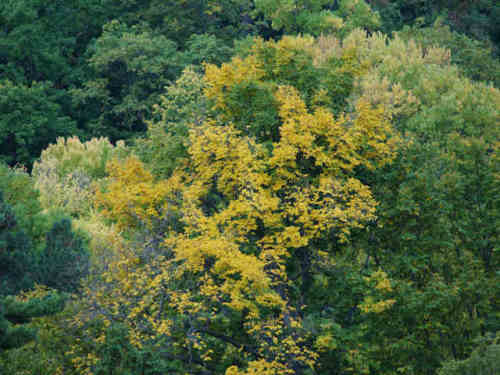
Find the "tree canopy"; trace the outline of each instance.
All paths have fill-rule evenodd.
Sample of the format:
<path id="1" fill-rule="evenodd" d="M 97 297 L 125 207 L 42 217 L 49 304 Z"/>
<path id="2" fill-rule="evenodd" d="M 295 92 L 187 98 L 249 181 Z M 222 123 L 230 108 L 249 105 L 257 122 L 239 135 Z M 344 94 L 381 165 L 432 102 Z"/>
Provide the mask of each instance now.
<path id="1" fill-rule="evenodd" d="M 48 5 L 38 0 L 9 0 L 0 5 L 0 185 L 0 373 L 75 375 L 220 375 L 468 375 L 496 373 L 498 366 L 500 315 L 500 118 L 498 8 L 494 1 L 451 1 L 275 0 L 144 1 L 84 0 L 56 1 Z"/>

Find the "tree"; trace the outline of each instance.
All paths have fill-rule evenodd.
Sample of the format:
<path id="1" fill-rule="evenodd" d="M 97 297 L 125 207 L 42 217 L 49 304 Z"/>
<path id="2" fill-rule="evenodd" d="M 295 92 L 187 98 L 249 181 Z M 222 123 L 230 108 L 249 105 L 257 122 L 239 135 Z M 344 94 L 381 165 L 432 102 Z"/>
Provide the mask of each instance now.
<path id="1" fill-rule="evenodd" d="M 212 62 L 223 61 L 231 55 L 231 50 L 214 37 L 207 35 L 192 35 L 186 41 L 186 49 L 179 51 L 176 43 L 146 26 L 141 25 L 130 26 L 115 20 L 106 25 L 103 32 L 89 51 L 91 55 L 89 62 L 93 75 L 82 87 L 72 90 L 74 104 L 86 119 L 86 134 L 96 137 L 106 136 L 113 142 L 139 134 L 146 130 L 146 122 L 152 118 L 152 108 L 159 100 L 159 96 L 167 85 L 179 76 L 185 66 L 203 61 Z"/>
<path id="2" fill-rule="evenodd" d="M 498 343 L 498 338 L 482 338 L 474 350 L 469 358 L 461 361 L 449 361 L 444 363 L 442 368 L 437 372 L 441 375 L 483 375 L 498 373 L 500 370 L 500 347 Z"/>
<path id="3" fill-rule="evenodd" d="M 97 185 L 107 176 L 105 168 L 107 161 L 116 158 L 122 158 L 129 153 L 123 141 L 118 141 L 115 146 L 106 138 L 94 138 L 84 143 L 77 137 L 64 138 L 60 137 L 57 141 L 46 148 L 40 156 L 39 161 L 35 162 L 32 171 L 34 186 L 39 192 L 39 202 L 44 209 L 51 210 L 59 210 L 75 218 L 88 216 L 93 209 L 92 198 Z"/>
<path id="4" fill-rule="evenodd" d="M 18 0 L 3 2 L 0 6 L 0 22 L 5 26 L 0 37 L 0 75 L 2 80 L 7 79 L 19 85 L 28 85 L 34 82 L 46 82 L 60 89 L 65 89 L 81 80 L 82 71 L 81 67 L 83 55 L 89 42 L 100 34 L 102 25 L 108 17 L 106 9 L 102 1 L 90 0 L 83 0 L 53 1 L 49 4 L 39 0 Z"/>
<path id="5" fill-rule="evenodd" d="M 491 45 L 485 41 L 478 41 L 456 31 L 452 31 L 449 26 L 443 24 L 442 21 L 437 20 L 431 27 L 423 28 L 406 26 L 397 34 L 402 38 L 406 40 L 412 39 L 419 43 L 425 49 L 438 45 L 451 51 L 451 63 L 456 64 L 464 75 L 473 80 L 482 81 L 487 83 L 491 82 L 496 88 L 500 87 L 500 63 L 498 59 L 495 55 Z"/>
<path id="6" fill-rule="evenodd" d="M 1 149 L 0 160 L 11 165 L 22 164 L 29 168 L 45 147 L 59 136 L 70 135 L 76 131 L 75 123 L 62 112 L 61 106 L 57 103 L 56 96 L 49 84 L 39 83 L 33 83 L 29 86 L 21 84 L 17 85 L 9 81 L 2 81 L 0 85 L 0 145 Z"/>
<path id="7" fill-rule="evenodd" d="M 62 296 L 53 295 L 42 299 L 35 299 L 24 302 L 6 294 L 12 294 L 31 287 L 37 278 L 36 263 L 31 243 L 24 233 L 17 228 L 17 222 L 12 208 L 4 201 L 2 191 L 0 191 L 0 283 L 1 287 L 0 302 L 0 351 L 20 346 L 33 339 L 35 334 L 34 330 L 22 325 L 28 322 L 31 318 L 61 311 L 64 305 Z"/>
<path id="8" fill-rule="evenodd" d="M 393 291 L 388 295 L 398 301 L 390 310 L 367 314 L 367 327 L 377 327 L 375 331 L 365 328 L 364 337 L 372 344 L 366 351 L 375 371 L 404 371 L 426 374 L 435 372 L 446 359 L 463 359 L 469 355 L 475 338 L 490 330 L 495 332 L 498 320 L 497 311 L 498 275 L 492 270 L 498 267 L 497 245 L 499 212 L 498 187 L 499 158 L 495 150 L 499 138 L 498 125 L 499 91 L 489 86 L 473 82 L 461 76 L 456 66 L 451 66 L 449 52 L 440 48 L 431 48 L 425 51 L 415 43 L 397 38 L 386 43 L 380 35 L 358 36 L 353 44 L 362 63 L 373 64 L 367 75 L 361 76 L 351 100 L 369 100 L 374 105 L 384 104 L 402 138 L 398 156 L 390 166 L 372 173 L 363 168 L 358 171 L 359 178 L 370 186 L 379 203 L 377 224 L 353 236 L 353 255 L 366 258 L 366 262 L 387 272 Z M 388 341 L 379 346 L 380 336 L 386 337 Z"/>
<path id="9" fill-rule="evenodd" d="M 67 292 L 76 292 L 80 285 L 80 280 L 88 274 L 89 268 L 89 254 L 82 237 L 72 231 L 70 219 L 65 219 L 56 222 L 46 236 L 45 247 L 39 257 L 39 274 L 38 279 L 40 283 L 54 289 Z"/>
<path id="10" fill-rule="evenodd" d="M 2 291 L 2 295 L 13 294 L 23 289 L 31 287 L 36 277 L 33 266 L 35 265 L 32 250 L 32 245 L 30 240 L 17 225 L 17 221 L 14 213 L 10 205 L 6 203 L 3 198 L 3 194 L 0 190 L 0 283 Z"/>
<path id="11" fill-rule="evenodd" d="M 32 318 L 53 314 L 62 311 L 64 305 L 65 297 L 61 295 L 52 294 L 43 298 L 33 299 L 26 301 L 21 301 L 11 296 L 0 298 L 0 352 L 6 350 L 19 347 L 34 339 L 36 334 L 35 330 L 24 325 L 29 322 Z"/>
<path id="12" fill-rule="evenodd" d="M 388 34 L 405 26 L 417 25 L 418 26 L 431 26 L 435 21 L 437 17 L 445 18 L 445 22 L 451 26 L 453 30 L 467 35 L 478 40 L 491 40 L 496 46 L 497 53 L 500 39 L 499 36 L 499 24 L 500 8 L 498 4 L 490 0 L 472 1 L 441 1 L 399 0 L 387 2 L 387 1 L 378 0 L 371 2 L 373 7 L 379 11 L 382 19 L 382 30 Z"/>
<path id="13" fill-rule="evenodd" d="M 160 102 L 155 108 L 155 118 L 148 123 L 148 130 L 144 136 L 135 140 L 135 146 L 133 150 L 148 167 L 156 177 L 168 178 L 177 167 L 182 159 L 188 156 L 186 142 L 191 124 L 201 124 L 205 119 L 209 110 L 206 98 L 203 93 L 205 86 L 202 74 L 195 71 L 194 67 L 188 66 L 175 82 L 167 87 L 164 94 L 160 98 Z"/>
<path id="14" fill-rule="evenodd" d="M 215 114 L 202 122 L 189 124 L 187 155 L 168 179 L 155 179 L 136 158 L 109 163 L 109 184 L 96 198 L 104 214 L 119 225 L 131 245 L 103 276 L 107 283 L 97 294 L 89 290 L 90 304 L 104 322 L 119 321 L 127 325 L 131 343 L 137 348 L 156 347 L 163 357 L 190 373 L 262 374 L 289 373 L 308 373 L 315 367 L 318 356 L 313 344 L 319 339 L 317 332 L 305 326 L 303 305 L 314 286 L 311 280 L 318 264 L 332 262 L 329 242 L 343 243 L 347 240 L 351 231 L 372 219 L 376 204 L 368 188 L 353 177 L 353 169 L 362 164 L 371 169 L 390 162 L 395 155 L 391 129 L 384 118 L 383 110 L 360 103 L 350 115 L 335 117 L 329 108 L 307 99 L 322 88 L 300 80 L 302 70 L 296 69 L 294 63 L 313 69 L 314 40 L 290 37 L 278 42 L 258 42 L 248 57 L 235 59 L 219 67 L 207 65 L 205 94 L 214 107 Z M 244 123 L 236 114 L 249 104 L 245 99 L 236 100 L 231 92 L 245 86 L 266 87 L 273 98 L 278 114 L 276 129 L 268 133 L 258 128 L 259 123 Z M 74 346 L 75 360 L 82 368 L 96 369 L 102 361 L 98 358 L 88 359 L 81 355 L 83 347 Z M 106 333 L 98 333 L 99 341 L 105 340 Z"/>
<path id="15" fill-rule="evenodd" d="M 273 29 L 278 31 L 282 30 L 288 34 L 296 34 L 305 33 L 317 36 L 324 33 L 337 33 L 340 35 L 346 35 L 356 28 L 365 28 L 371 31 L 378 29 L 380 22 L 378 14 L 372 11 L 370 7 L 365 1 L 359 0 L 341 0 L 332 5 L 330 1 L 324 0 L 301 0 L 297 1 L 289 0 L 280 0 L 276 1 L 266 0 L 255 0 L 255 13 L 262 13 L 265 19 L 271 23 Z"/>

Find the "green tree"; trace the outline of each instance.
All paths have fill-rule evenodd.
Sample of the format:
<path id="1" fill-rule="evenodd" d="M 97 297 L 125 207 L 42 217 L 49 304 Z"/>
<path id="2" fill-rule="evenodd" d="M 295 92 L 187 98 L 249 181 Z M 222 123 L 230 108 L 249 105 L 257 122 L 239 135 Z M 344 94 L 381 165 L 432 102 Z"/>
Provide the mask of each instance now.
<path id="1" fill-rule="evenodd" d="M 18 227 L 15 215 L 10 205 L 6 203 L 3 197 L 3 193 L 0 190 L 0 286 L 2 295 L 10 294 L 14 294 L 21 290 L 31 287 L 36 277 L 35 267 L 36 263 L 32 251 L 32 244 L 30 240 L 22 230 Z"/>
<path id="2" fill-rule="evenodd" d="M 148 129 L 144 137 L 135 139 L 134 152 L 146 163 L 156 177 L 168 178 L 183 158 L 187 157 L 187 143 L 189 128 L 192 124 L 201 124 L 205 119 L 209 111 L 208 105 L 203 93 L 205 86 L 202 75 L 196 72 L 193 67 L 189 66 L 183 72 L 176 82 L 168 86 L 160 98 L 160 102 L 155 108 L 155 118 L 148 122 Z"/>
<path id="3" fill-rule="evenodd" d="M 11 165 L 22 164 L 30 168 L 35 159 L 40 155 L 41 151 L 58 137 L 72 134 L 76 132 L 75 122 L 65 115 L 57 101 L 57 94 L 47 83 L 37 83 L 33 82 L 30 86 L 21 84 L 17 85 L 9 81 L 1 81 L 0 86 L 0 160 L 6 162 Z"/>
<path id="4" fill-rule="evenodd" d="M 142 30 L 138 27 L 129 27 L 117 21 L 113 21 L 105 26 L 102 34 L 91 47 L 92 51 L 89 65 L 93 72 L 93 78 L 85 83 L 82 88 L 77 88 L 72 91 L 73 98 L 78 112 L 83 112 L 87 136 L 104 136 L 109 137 L 111 141 L 128 138 L 132 135 L 145 130 L 144 120 L 149 117 L 150 109 L 155 102 L 158 93 L 179 71 L 179 65 L 176 44 L 161 35 L 153 35 L 151 30 Z"/>
<path id="5" fill-rule="evenodd" d="M 353 257 L 366 259 L 367 269 L 383 268 L 392 282 L 392 291 L 385 296 L 397 301 L 390 310 L 363 311 L 363 303 L 359 305 L 361 318 L 367 325 L 361 332 L 369 344 L 365 352 L 374 372 L 404 371 L 419 374 L 434 374 L 444 360 L 465 358 L 469 355 L 475 338 L 489 331 L 496 332 L 498 321 L 498 275 L 495 270 L 499 267 L 498 247 L 500 211 L 498 175 L 500 161 L 496 150 L 500 135 L 498 125 L 500 102 L 500 91 L 482 83 L 475 83 L 461 76 L 457 67 L 451 65 L 449 53 L 443 49 L 430 48 L 426 51 L 411 41 L 405 42 L 398 38 L 381 44 L 378 52 L 373 49 L 379 37 L 373 34 L 365 45 L 361 37 L 356 41 L 358 57 L 374 66 L 357 84 L 352 100 L 362 91 L 361 96 L 371 101 L 373 105 L 384 103 L 395 127 L 402 133 L 399 155 L 391 165 L 374 173 L 363 169 L 358 170 L 361 180 L 370 185 L 379 203 L 377 221 L 365 231 L 353 236 Z M 371 301 L 384 298 L 384 293 L 376 292 Z"/>
<path id="6" fill-rule="evenodd" d="M 17 226 L 16 218 L 12 209 L 4 200 L 0 190 L 0 316 L 0 351 L 21 346 L 34 338 L 35 332 L 32 328 L 22 325 L 29 322 L 31 318 L 55 313 L 62 310 L 64 303 L 63 297 L 55 294 L 42 299 L 34 299 L 27 302 L 21 301 L 7 294 L 15 294 L 22 290 L 31 288 L 38 277 L 37 270 L 37 264 L 31 242 Z"/>
<path id="7" fill-rule="evenodd" d="M 55 222 L 50 230 L 46 235 L 45 247 L 39 256 L 38 278 L 38 282 L 49 287 L 62 291 L 71 292 L 76 292 L 80 285 L 80 280 L 88 274 L 89 266 L 89 255 L 88 250 L 82 236 L 73 232 L 70 219 L 62 219 L 61 221 Z"/>
<path id="8" fill-rule="evenodd" d="M 178 0 L 166 2 L 161 0 L 130 0 L 118 2 L 106 0 L 113 18 L 129 26 L 138 25 L 147 25 L 157 33 L 173 41 L 183 49 L 186 47 L 186 43 L 193 34 L 210 34 L 230 45 L 233 40 L 244 36 L 257 30 L 257 26 L 251 15 L 253 8 L 253 2 L 242 0 L 194 0 L 189 2 Z"/>
<path id="9" fill-rule="evenodd" d="M 36 299 L 32 299 L 28 301 L 21 301 L 12 296 L 4 297 L 0 297 L 0 351 L 16 348 L 21 346 L 34 339 L 36 334 L 36 330 L 25 325 L 31 318 L 54 314 L 63 310 L 66 297 L 56 294 L 52 294 L 42 298 Z"/>
<path id="10" fill-rule="evenodd" d="M 485 375 L 496 374 L 500 372 L 500 346 L 498 342 L 498 338 L 492 338 L 482 337 L 477 346 L 472 353 L 467 359 L 450 361 L 444 363 L 442 368 L 438 372 L 439 375 Z"/>
<path id="11" fill-rule="evenodd" d="M 466 1 L 454 0 L 450 1 L 438 0 L 399 0 L 391 1 L 377 0 L 371 2 L 372 6 L 379 11 L 382 21 L 382 30 L 389 34 L 393 31 L 398 30 L 406 26 L 418 25 L 419 26 L 431 26 L 435 21 L 437 17 L 443 17 L 446 21 L 454 30 L 467 35 L 472 38 L 484 41 L 492 41 L 495 45 L 496 53 L 498 53 L 500 38 L 500 7 L 495 0 Z"/>
<path id="12" fill-rule="evenodd" d="M 376 30 L 380 25 L 378 14 L 372 11 L 369 5 L 363 0 L 341 0 L 333 5 L 331 1 L 325 0 L 279 0 L 275 1 L 271 0 L 255 0 L 255 14 L 262 13 L 275 30 L 282 30 L 288 34 L 295 34 L 306 33 L 318 36 L 323 33 L 337 33 L 340 35 L 346 35 L 354 29 L 360 27 L 372 31 Z"/>
<path id="13" fill-rule="evenodd" d="M 451 62 L 457 65 L 463 74 L 473 80 L 482 81 L 487 83 L 491 82 L 496 87 L 500 87 L 500 62 L 498 58 L 494 53 L 490 44 L 486 41 L 475 40 L 467 36 L 456 31 L 452 31 L 449 26 L 443 24 L 442 21 L 437 21 L 430 27 L 413 27 L 405 26 L 397 35 L 406 40 L 412 39 L 419 43 L 425 50 L 436 45 L 449 49 L 451 53 Z"/>
<path id="14" fill-rule="evenodd" d="M 99 35 L 101 28 L 107 17 L 107 12 L 101 1 L 91 0 L 71 0 L 65 1 L 57 0 L 47 3 L 41 0 L 16 0 L 1 2 L 0 7 L 0 22 L 4 27 L 0 36 L 0 77 L 9 79 L 17 84 L 30 84 L 34 81 L 40 82 L 45 81 L 50 82 L 59 89 L 64 89 L 81 79 L 81 59 L 89 41 Z"/>
<path id="15" fill-rule="evenodd" d="M 70 219 L 64 219 L 55 223 L 46 235 L 45 247 L 39 256 L 38 277 L 38 282 L 51 288 L 63 291 L 72 292 L 77 291 L 80 284 L 80 279 L 87 275 L 89 267 L 89 254 L 82 237 L 72 231 Z"/>

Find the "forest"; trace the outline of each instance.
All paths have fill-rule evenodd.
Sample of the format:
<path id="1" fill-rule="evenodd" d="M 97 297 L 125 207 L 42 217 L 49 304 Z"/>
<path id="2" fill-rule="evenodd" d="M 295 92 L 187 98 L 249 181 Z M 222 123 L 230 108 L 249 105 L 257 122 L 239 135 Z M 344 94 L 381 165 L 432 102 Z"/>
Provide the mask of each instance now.
<path id="1" fill-rule="evenodd" d="M 500 375 L 500 2 L 491 0 L 1 0 L 0 15 L 0 375 Z"/>

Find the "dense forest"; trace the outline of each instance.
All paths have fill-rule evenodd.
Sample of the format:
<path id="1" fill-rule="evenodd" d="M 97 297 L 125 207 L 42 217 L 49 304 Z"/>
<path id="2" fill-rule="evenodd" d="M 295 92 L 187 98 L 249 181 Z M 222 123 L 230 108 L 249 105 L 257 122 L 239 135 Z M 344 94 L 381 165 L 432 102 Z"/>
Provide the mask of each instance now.
<path id="1" fill-rule="evenodd" d="M 2 0 L 0 8 L 0 375 L 23 375 L 500 375 L 500 2 L 490 0 Z"/>

